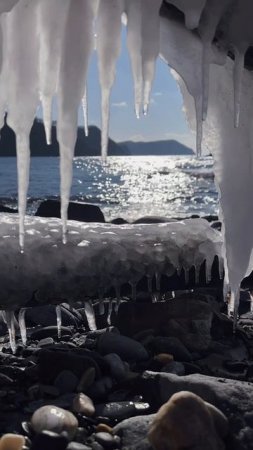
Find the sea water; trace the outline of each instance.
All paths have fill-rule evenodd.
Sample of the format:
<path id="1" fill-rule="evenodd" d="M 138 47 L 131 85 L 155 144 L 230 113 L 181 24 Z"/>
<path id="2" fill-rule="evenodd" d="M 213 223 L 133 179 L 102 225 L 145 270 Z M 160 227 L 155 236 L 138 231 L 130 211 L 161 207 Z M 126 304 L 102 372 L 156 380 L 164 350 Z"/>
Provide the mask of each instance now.
<path id="1" fill-rule="evenodd" d="M 193 156 L 116 156 L 110 157 L 105 165 L 99 157 L 79 157 L 74 159 L 74 168 L 71 200 L 87 202 L 98 205 L 104 214 L 107 221 L 119 217 L 132 221 L 144 216 L 164 216 L 178 218 L 189 217 L 193 214 L 206 215 L 218 214 L 218 196 L 214 181 L 212 157 L 197 159 Z M 28 212 L 34 214 L 41 200 L 59 198 L 59 158 L 53 157 L 32 157 L 31 162 L 30 183 L 28 205 Z M 17 189 L 16 158 L 8 158 L 0 157 L 0 203 L 13 207 L 17 207 Z"/>

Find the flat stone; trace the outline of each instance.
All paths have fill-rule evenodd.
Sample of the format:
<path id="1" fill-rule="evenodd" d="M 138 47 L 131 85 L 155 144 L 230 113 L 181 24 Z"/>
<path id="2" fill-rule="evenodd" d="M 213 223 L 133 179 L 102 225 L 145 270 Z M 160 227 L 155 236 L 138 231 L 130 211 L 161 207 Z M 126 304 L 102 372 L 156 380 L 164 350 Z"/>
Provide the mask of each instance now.
<path id="1" fill-rule="evenodd" d="M 91 447 L 88 446 L 81 443 L 76 442 L 72 442 L 68 444 L 67 449 L 68 450 L 91 450 Z"/>
<path id="2" fill-rule="evenodd" d="M 51 337 L 48 337 L 41 339 L 38 343 L 37 345 L 42 348 L 43 347 L 50 346 L 54 344 L 54 339 Z"/>

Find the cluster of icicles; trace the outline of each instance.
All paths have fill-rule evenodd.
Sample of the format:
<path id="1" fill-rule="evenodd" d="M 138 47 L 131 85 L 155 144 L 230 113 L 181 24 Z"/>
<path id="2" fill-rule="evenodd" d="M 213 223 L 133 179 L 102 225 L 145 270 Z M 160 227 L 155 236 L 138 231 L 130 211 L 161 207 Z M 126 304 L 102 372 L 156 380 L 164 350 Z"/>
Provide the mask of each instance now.
<path id="1" fill-rule="evenodd" d="M 87 133 L 87 103 L 86 78 L 90 56 L 95 47 L 97 51 L 101 90 L 102 134 L 102 157 L 106 158 L 108 137 L 110 93 L 114 80 L 116 62 L 120 52 L 122 14 L 127 18 L 128 46 L 133 72 L 136 116 L 147 112 L 156 59 L 160 50 L 166 60 L 182 77 L 187 87 L 187 93 L 183 91 L 187 112 L 191 120 L 191 103 L 187 104 L 189 93 L 194 102 L 194 117 L 197 133 L 197 153 L 200 154 L 202 138 L 211 142 L 211 150 L 214 156 L 216 180 L 220 191 L 221 211 L 224 223 L 223 228 L 226 290 L 230 289 L 237 308 L 241 279 L 251 271 L 253 240 L 251 228 L 251 202 L 248 198 L 253 189 L 252 164 L 251 150 L 253 145 L 250 118 L 252 114 L 252 76 L 244 72 L 244 54 L 253 41 L 252 30 L 252 0 L 174 0 L 167 1 L 184 13 L 185 27 L 181 22 L 166 20 L 166 33 L 160 35 L 161 20 L 158 14 L 163 0 L 0 0 L 1 21 L 2 65 L 0 77 L 0 115 L 8 114 L 8 124 L 16 131 L 17 146 L 20 235 L 20 247 L 24 248 L 24 222 L 29 176 L 29 135 L 38 105 L 42 104 L 47 141 L 50 142 L 52 98 L 56 95 L 58 108 L 57 133 L 60 149 L 61 195 L 61 213 L 63 224 L 63 241 L 66 242 L 67 226 L 67 214 L 72 178 L 72 162 L 76 137 L 78 107 L 83 104 L 85 128 Z M 212 44 L 222 20 L 223 26 L 219 44 L 225 51 L 217 50 Z M 228 62 L 227 51 L 233 51 L 235 62 Z M 238 155 L 238 147 L 242 148 L 242 156 Z M 223 63 L 224 69 L 219 68 Z"/>
<path id="2" fill-rule="evenodd" d="M 17 323 L 15 315 L 13 311 L 6 310 L 1 312 L 2 317 L 8 329 L 9 339 L 10 345 L 13 353 L 16 354 L 16 325 Z M 88 326 L 91 331 L 97 330 L 96 320 L 95 315 L 94 306 L 91 301 L 84 302 L 84 312 L 87 320 Z M 25 317 L 27 308 L 20 308 L 18 315 L 18 323 L 20 332 L 20 336 L 23 344 L 25 347 L 27 343 L 27 331 Z M 107 321 L 108 325 L 111 325 L 111 317 L 113 309 L 117 315 L 119 309 L 120 301 L 112 299 L 108 300 L 107 317 Z M 57 305 L 55 310 L 56 314 L 56 320 L 58 335 L 58 339 L 61 339 L 62 319 L 61 305 Z M 105 302 L 100 300 L 99 305 L 99 314 L 104 316 L 105 312 Z M 154 302 L 156 299 L 154 296 Z"/>
<path id="3" fill-rule="evenodd" d="M 159 10 L 163 0 L 5 0 L 0 2 L 0 13 L 9 12 L 1 15 L 1 22 L 3 47 L 2 70 L 0 80 L 1 89 L 0 98 L 0 113 L 4 118 L 4 112 L 8 112 L 8 124 L 16 132 L 17 146 L 19 206 L 20 222 L 20 247 L 24 248 L 24 218 L 26 210 L 26 201 L 29 179 L 30 152 L 29 147 L 29 133 L 40 101 L 42 106 L 47 142 L 51 141 L 52 98 L 56 95 L 58 112 L 57 125 L 57 135 L 60 147 L 61 199 L 61 214 L 63 222 L 63 240 L 66 241 L 68 205 L 72 181 L 72 162 L 75 147 L 79 105 L 83 105 L 84 113 L 85 131 L 88 131 L 86 79 L 90 56 L 95 47 L 97 51 L 101 92 L 102 130 L 102 157 L 106 159 L 108 138 L 110 92 L 114 81 L 116 61 L 120 53 L 122 16 L 127 17 L 128 35 L 128 47 L 132 65 L 135 90 L 136 115 L 140 116 L 140 111 L 147 113 L 156 60 L 159 52 Z"/>

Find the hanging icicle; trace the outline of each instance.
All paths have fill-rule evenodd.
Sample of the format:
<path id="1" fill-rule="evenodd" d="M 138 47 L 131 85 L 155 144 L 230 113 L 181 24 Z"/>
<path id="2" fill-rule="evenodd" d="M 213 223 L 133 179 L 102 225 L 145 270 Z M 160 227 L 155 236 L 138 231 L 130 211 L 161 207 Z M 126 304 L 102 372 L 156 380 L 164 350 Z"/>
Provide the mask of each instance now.
<path id="1" fill-rule="evenodd" d="M 15 324 L 15 315 L 13 311 L 7 310 L 6 309 L 5 314 L 6 322 L 8 330 L 10 346 L 14 355 L 16 352 L 16 343 Z"/>
<path id="2" fill-rule="evenodd" d="M 85 302 L 84 307 L 85 312 L 88 324 L 89 327 L 91 331 L 93 331 L 97 330 L 95 315 L 94 309 L 92 303 L 90 302 Z"/>
<path id="3" fill-rule="evenodd" d="M 61 335 L 62 321 L 62 314 L 61 305 L 57 305 L 56 308 L 56 313 L 57 325 L 58 335 L 58 339 L 61 339 Z"/>
<path id="4" fill-rule="evenodd" d="M 21 308 L 18 315 L 18 321 L 20 330 L 21 338 L 23 345 L 26 346 L 27 340 L 27 333 L 25 320 L 26 308 Z"/>

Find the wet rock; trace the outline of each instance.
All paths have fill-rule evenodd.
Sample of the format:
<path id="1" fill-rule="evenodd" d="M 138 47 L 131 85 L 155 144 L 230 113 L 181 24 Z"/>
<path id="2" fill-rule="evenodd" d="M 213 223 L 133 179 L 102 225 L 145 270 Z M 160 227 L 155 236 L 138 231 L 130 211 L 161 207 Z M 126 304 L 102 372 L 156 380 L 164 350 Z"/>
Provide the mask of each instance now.
<path id="1" fill-rule="evenodd" d="M 148 415 L 142 416 L 132 417 L 128 419 L 124 420 L 114 427 L 113 433 L 117 435 L 121 438 L 121 444 L 123 449 L 132 450 L 152 450 L 151 446 L 147 439 L 147 435 L 149 427 L 153 420 L 155 416 L 154 414 L 152 415 Z"/>
<path id="2" fill-rule="evenodd" d="M 0 442 L 0 450 L 22 450 L 22 449 L 25 444 L 25 437 L 21 435 L 12 434 L 10 433 L 11 434 L 6 434 L 1 437 Z"/>
<path id="3" fill-rule="evenodd" d="M 212 415 L 204 401 L 198 396 L 190 392 L 182 391 L 173 395 L 168 402 L 163 405 L 157 413 L 152 423 L 148 434 L 148 438 L 155 450 L 177 450 L 185 448 L 189 448 L 196 450 L 202 448 L 206 450 L 221 450 L 226 449 L 213 420 Z M 222 415 L 225 423 L 227 422 L 225 417 Z M 228 430 L 228 424 L 225 429 Z"/>
<path id="4" fill-rule="evenodd" d="M 175 360 L 182 361 L 188 361 L 192 360 L 192 357 L 190 353 L 187 349 L 180 341 L 180 340 L 174 337 L 160 337 L 158 336 L 153 340 L 152 345 L 153 351 L 156 353 L 169 353 L 173 355 Z"/>
<path id="5" fill-rule="evenodd" d="M 94 415 L 95 413 L 95 408 L 93 402 L 89 397 L 82 393 L 78 393 L 80 394 L 76 395 L 73 401 L 73 405 L 72 407 L 73 411 L 77 413 L 81 413 L 89 417 Z"/>
<path id="6" fill-rule="evenodd" d="M 67 447 L 68 443 L 68 439 L 64 436 L 51 431 L 43 431 L 35 436 L 32 443 L 31 450 L 65 450 Z"/>
<path id="7" fill-rule="evenodd" d="M 119 381 L 125 378 L 126 376 L 126 368 L 124 363 L 120 357 L 115 353 L 111 353 L 104 356 L 104 359 L 107 361 L 110 368 L 110 372 L 112 377 Z"/>
<path id="8" fill-rule="evenodd" d="M 143 414 L 149 410 L 149 403 L 142 402 L 124 401 L 126 402 L 113 402 L 102 404 L 96 405 L 96 416 L 108 417 L 110 419 L 120 421 L 126 418 L 140 414 L 142 412 Z"/>
<path id="9" fill-rule="evenodd" d="M 100 353 L 104 355 L 112 353 L 116 353 L 119 356 L 124 360 L 129 361 L 142 361 L 148 359 L 148 354 L 144 347 L 138 342 L 132 339 L 122 335 L 118 335 L 113 333 L 105 333 L 99 338 L 98 343 L 98 349 Z"/>
<path id="10" fill-rule="evenodd" d="M 99 423 L 96 428 L 96 431 L 99 432 L 105 432 L 113 434 L 111 433 L 113 433 L 113 429 L 108 425 L 103 423 Z"/>
<path id="11" fill-rule="evenodd" d="M 63 371 L 59 373 L 54 382 L 54 384 L 58 389 L 61 394 L 63 394 L 73 392 L 76 388 L 78 384 L 78 378 L 69 370 L 63 370 Z"/>
<path id="12" fill-rule="evenodd" d="M 160 353 L 154 356 L 154 360 L 158 362 L 163 365 L 165 365 L 173 361 L 174 361 L 174 356 L 169 353 Z"/>
<path id="13" fill-rule="evenodd" d="M 67 434 L 70 439 L 74 437 L 78 426 L 78 422 L 74 415 L 70 412 L 66 410 L 52 405 L 48 405 L 40 408 L 34 413 L 31 419 L 31 424 L 33 429 L 36 433 L 40 433 L 43 431 L 53 431 L 54 433 L 58 433 L 67 432 Z"/>
<path id="14" fill-rule="evenodd" d="M 108 433 L 104 432 L 99 432 L 95 434 L 95 440 L 102 445 L 104 449 L 114 449 L 119 447 L 120 441 L 119 437 L 118 436 L 114 437 L 114 436 Z"/>

